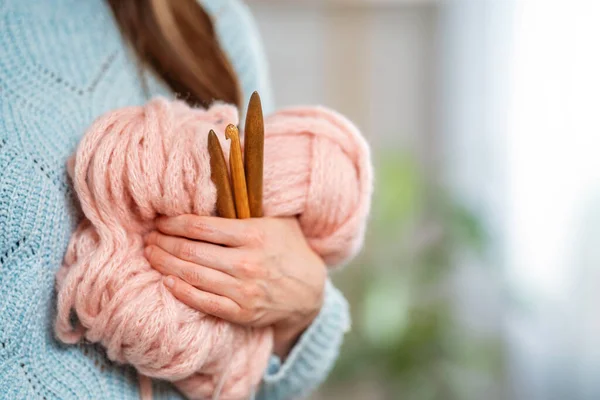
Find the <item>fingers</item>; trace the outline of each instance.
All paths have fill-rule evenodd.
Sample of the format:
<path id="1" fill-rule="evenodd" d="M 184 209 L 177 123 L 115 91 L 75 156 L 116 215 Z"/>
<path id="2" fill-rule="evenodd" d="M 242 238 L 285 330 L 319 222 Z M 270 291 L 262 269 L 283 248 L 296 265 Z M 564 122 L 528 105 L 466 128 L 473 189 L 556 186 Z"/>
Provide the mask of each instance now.
<path id="1" fill-rule="evenodd" d="M 240 281 L 229 275 L 219 271 L 179 259 L 157 246 L 150 246 L 146 248 L 145 254 L 152 267 L 165 276 L 171 275 L 176 276 L 191 285 L 201 290 L 234 299 L 237 299 L 242 291 Z"/>
<path id="2" fill-rule="evenodd" d="M 156 232 L 152 232 L 146 239 L 147 246 L 156 246 L 179 259 L 227 273 L 231 274 L 234 264 L 236 264 L 235 255 L 236 249 L 227 248 L 210 243 L 199 242 L 179 237 L 166 235 Z"/>
<path id="3" fill-rule="evenodd" d="M 162 217 L 157 220 L 157 228 L 162 232 L 169 235 L 179 236 L 191 239 L 223 245 L 231 247 L 239 247 L 244 245 L 247 240 L 250 221 L 213 217 L 190 215 L 190 214 L 173 217 Z"/>
<path id="4" fill-rule="evenodd" d="M 173 276 L 168 276 L 163 279 L 164 284 L 176 298 L 185 304 L 203 313 L 210 315 L 235 323 L 239 320 L 241 313 L 241 309 L 239 305 L 229 298 L 200 290 L 180 279 Z"/>

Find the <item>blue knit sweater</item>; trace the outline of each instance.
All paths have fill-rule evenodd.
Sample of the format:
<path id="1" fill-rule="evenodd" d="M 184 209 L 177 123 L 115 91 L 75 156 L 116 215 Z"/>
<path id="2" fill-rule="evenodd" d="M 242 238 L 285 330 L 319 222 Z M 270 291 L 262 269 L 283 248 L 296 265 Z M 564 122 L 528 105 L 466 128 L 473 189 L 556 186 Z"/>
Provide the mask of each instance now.
<path id="1" fill-rule="evenodd" d="M 111 109 L 128 105 L 142 104 L 155 95 L 170 95 L 166 87 L 153 77 L 147 76 L 149 94 L 144 91 L 135 61 L 123 42 L 104 0 L 0 0 L 0 399 L 139 399 L 137 373 L 132 367 L 111 364 L 98 345 L 83 343 L 77 346 L 67 346 L 58 342 L 53 335 L 55 308 L 54 275 L 61 263 L 69 238 L 79 218 L 65 169 L 65 163 L 84 131 L 97 116 Z M 313 324 L 303 335 L 283 364 L 274 356 L 256 398 L 262 400 L 290 399 L 307 396 L 324 379 L 334 363 L 349 322 L 347 305 L 341 294 L 328 281 L 323 309 Z M 246 7 L 234 0 L 204 0 L 205 5 L 214 18 L 222 44 L 229 55 L 242 82 L 246 100 L 254 89 L 260 91 L 267 113 L 273 108 L 263 52 L 256 28 Z M 181 399 L 181 395 L 167 382 L 154 382 L 155 399 Z"/>

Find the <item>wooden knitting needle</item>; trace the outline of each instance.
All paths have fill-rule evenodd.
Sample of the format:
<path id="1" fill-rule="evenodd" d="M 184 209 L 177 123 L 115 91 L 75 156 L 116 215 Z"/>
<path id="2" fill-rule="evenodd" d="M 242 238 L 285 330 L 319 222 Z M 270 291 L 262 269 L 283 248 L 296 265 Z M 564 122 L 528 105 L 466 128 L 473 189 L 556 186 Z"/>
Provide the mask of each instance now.
<path id="1" fill-rule="evenodd" d="M 262 217 L 263 213 L 262 207 L 263 193 L 263 175 L 264 153 L 264 125 L 263 114 L 260 96 L 257 92 L 254 92 L 250 99 L 246 116 L 244 139 L 244 161 L 246 182 L 248 191 L 248 198 L 250 213 L 252 218 Z"/>
<path id="2" fill-rule="evenodd" d="M 231 140 L 230 151 L 230 167 L 233 186 L 233 191 L 237 216 L 240 219 L 251 218 L 249 206 L 246 182 L 243 163 L 241 145 L 239 137 L 239 132 L 236 126 L 231 124 L 226 127 L 225 134 L 226 138 Z"/>
<path id="3" fill-rule="evenodd" d="M 211 178 L 217 189 L 217 210 L 218 216 L 225 218 L 235 219 L 236 215 L 235 206 L 226 163 L 218 137 L 212 129 L 208 136 L 208 148 L 210 157 L 211 171 Z"/>

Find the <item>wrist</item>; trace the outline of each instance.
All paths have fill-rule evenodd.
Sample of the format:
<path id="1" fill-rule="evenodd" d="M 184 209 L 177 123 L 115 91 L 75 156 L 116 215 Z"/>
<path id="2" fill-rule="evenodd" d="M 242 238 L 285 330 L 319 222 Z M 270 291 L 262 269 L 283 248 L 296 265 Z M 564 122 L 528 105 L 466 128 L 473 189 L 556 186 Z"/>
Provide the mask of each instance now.
<path id="1" fill-rule="evenodd" d="M 299 318 L 297 317 L 288 321 L 282 321 L 281 323 L 274 325 L 274 352 L 283 362 L 298 340 L 305 331 L 313 322 L 318 316 L 322 306 L 322 298 L 319 303 L 308 313 Z"/>
<path id="2" fill-rule="evenodd" d="M 319 314 L 323 305 L 325 296 L 325 289 L 327 278 L 326 268 L 324 263 L 319 257 L 315 255 L 315 268 L 313 269 L 315 281 L 314 292 L 310 294 L 306 293 L 303 297 L 306 301 L 285 319 L 281 320 L 273 326 L 274 330 L 274 353 L 283 361 L 287 356 L 303 333 L 313 322 Z"/>

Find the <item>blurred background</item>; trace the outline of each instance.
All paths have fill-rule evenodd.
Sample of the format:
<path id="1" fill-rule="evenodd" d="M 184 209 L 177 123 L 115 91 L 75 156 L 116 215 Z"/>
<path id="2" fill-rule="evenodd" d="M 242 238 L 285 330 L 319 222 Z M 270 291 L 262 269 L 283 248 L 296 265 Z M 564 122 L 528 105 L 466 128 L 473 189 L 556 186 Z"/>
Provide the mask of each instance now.
<path id="1" fill-rule="evenodd" d="M 315 399 L 401 399 L 414 400 L 493 399 L 600 399 L 600 289 L 600 114 L 598 110 L 600 87 L 600 1 L 461 0 L 248 0 L 265 41 L 277 106 L 302 103 L 329 105 L 352 118 L 372 144 L 377 179 L 373 211 L 364 252 L 334 279 L 352 304 L 353 324 L 335 371 Z"/>

